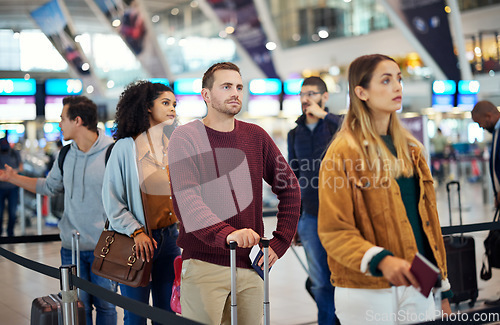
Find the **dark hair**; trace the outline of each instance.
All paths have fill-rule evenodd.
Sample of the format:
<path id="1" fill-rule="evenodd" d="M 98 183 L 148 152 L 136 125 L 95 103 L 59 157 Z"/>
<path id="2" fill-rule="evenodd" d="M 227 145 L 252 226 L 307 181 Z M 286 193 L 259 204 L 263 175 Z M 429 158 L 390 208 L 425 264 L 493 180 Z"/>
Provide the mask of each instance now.
<path id="1" fill-rule="evenodd" d="M 134 137 L 146 131 L 150 128 L 149 112 L 148 111 L 154 104 L 153 102 L 164 92 L 169 92 L 174 93 L 170 87 L 160 83 L 154 83 L 142 80 L 134 82 L 128 85 L 121 95 L 116 109 L 115 122 L 113 138 L 116 140 L 127 137 Z"/>
<path id="2" fill-rule="evenodd" d="M 325 83 L 321 78 L 316 76 L 305 78 L 302 84 L 302 86 L 314 86 L 318 87 L 319 92 L 322 94 L 326 93 L 328 91 Z"/>
<path id="3" fill-rule="evenodd" d="M 74 120 L 78 117 L 80 117 L 84 126 L 91 131 L 97 132 L 97 124 L 98 120 L 97 115 L 97 107 L 95 103 L 91 100 L 84 96 L 68 96 L 63 98 L 63 106 L 68 105 L 67 115 L 70 120 Z"/>
<path id="4" fill-rule="evenodd" d="M 204 73 L 202 81 L 202 88 L 212 89 L 214 81 L 214 73 L 218 70 L 232 70 L 236 71 L 241 75 L 239 67 L 233 63 L 229 62 L 222 62 L 214 64 Z"/>

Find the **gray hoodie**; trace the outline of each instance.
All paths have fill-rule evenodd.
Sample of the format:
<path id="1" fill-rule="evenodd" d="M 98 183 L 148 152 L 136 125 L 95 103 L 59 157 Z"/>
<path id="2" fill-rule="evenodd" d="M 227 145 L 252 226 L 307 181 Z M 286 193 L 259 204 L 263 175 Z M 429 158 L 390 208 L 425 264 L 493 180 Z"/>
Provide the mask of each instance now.
<path id="1" fill-rule="evenodd" d="M 47 178 L 38 178 L 36 188 L 37 193 L 50 196 L 64 192 L 64 214 L 58 225 L 63 248 L 71 249 L 71 240 L 72 232 L 75 228 L 80 234 L 80 250 L 85 251 L 93 251 L 103 229 L 106 218 L 101 196 L 105 166 L 105 156 L 107 147 L 114 141 L 110 138 L 105 136 L 103 130 L 99 130 L 99 137 L 88 152 L 80 151 L 74 141 L 65 158 L 63 167 L 64 175 L 60 172 L 57 156 Z"/>

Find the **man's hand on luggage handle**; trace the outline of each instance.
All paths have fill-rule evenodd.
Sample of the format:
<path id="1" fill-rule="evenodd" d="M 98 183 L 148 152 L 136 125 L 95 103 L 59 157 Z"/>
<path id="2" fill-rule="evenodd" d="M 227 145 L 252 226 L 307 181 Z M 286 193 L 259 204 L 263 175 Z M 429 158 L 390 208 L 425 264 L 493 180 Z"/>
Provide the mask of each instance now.
<path id="1" fill-rule="evenodd" d="M 226 237 L 226 241 L 229 246 L 229 244 L 232 240 L 233 241 L 237 242 L 238 247 L 245 248 L 250 248 L 258 244 L 260 240 L 260 236 L 252 229 L 247 228 L 243 228 L 235 231 L 231 233 Z"/>

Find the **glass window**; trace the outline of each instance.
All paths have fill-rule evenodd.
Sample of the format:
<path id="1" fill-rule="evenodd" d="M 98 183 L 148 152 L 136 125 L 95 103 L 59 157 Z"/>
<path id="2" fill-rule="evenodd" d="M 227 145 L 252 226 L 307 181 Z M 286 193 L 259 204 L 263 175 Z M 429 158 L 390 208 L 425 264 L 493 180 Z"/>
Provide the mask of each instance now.
<path id="1" fill-rule="evenodd" d="M 374 0 L 358 0 L 354 1 L 334 0 L 305 0 L 299 1 L 277 0 L 268 0 L 268 4 L 282 44 L 286 48 L 316 42 L 326 39 L 354 36 L 368 33 L 372 31 L 389 28 L 391 25 L 381 6 Z"/>

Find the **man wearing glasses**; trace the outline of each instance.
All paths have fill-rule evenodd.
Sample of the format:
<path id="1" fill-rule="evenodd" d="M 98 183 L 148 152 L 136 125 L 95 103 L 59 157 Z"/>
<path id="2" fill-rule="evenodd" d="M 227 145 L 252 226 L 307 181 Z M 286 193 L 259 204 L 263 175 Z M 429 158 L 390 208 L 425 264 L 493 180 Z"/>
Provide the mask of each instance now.
<path id="1" fill-rule="evenodd" d="M 318 325 L 336 324 L 334 300 L 334 288 L 330 281 L 330 273 L 327 261 L 327 254 L 319 239 L 317 229 L 318 201 L 318 177 L 322 156 L 332 137 L 340 126 L 342 120 L 341 116 L 329 113 L 325 105 L 329 97 L 325 82 L 320 77 L 309 77 L 304 80 L 301 88 L 300 97 L 303 114 L 296 120 L 297 126 L 288 133 L 288 161 L 298 180 L 301 188 L 302 213 L 298 225 L 298 234 L 305 251 L 309 268 L 310 279 L 312 283 L 311 290 L 318 308 Z"/>

